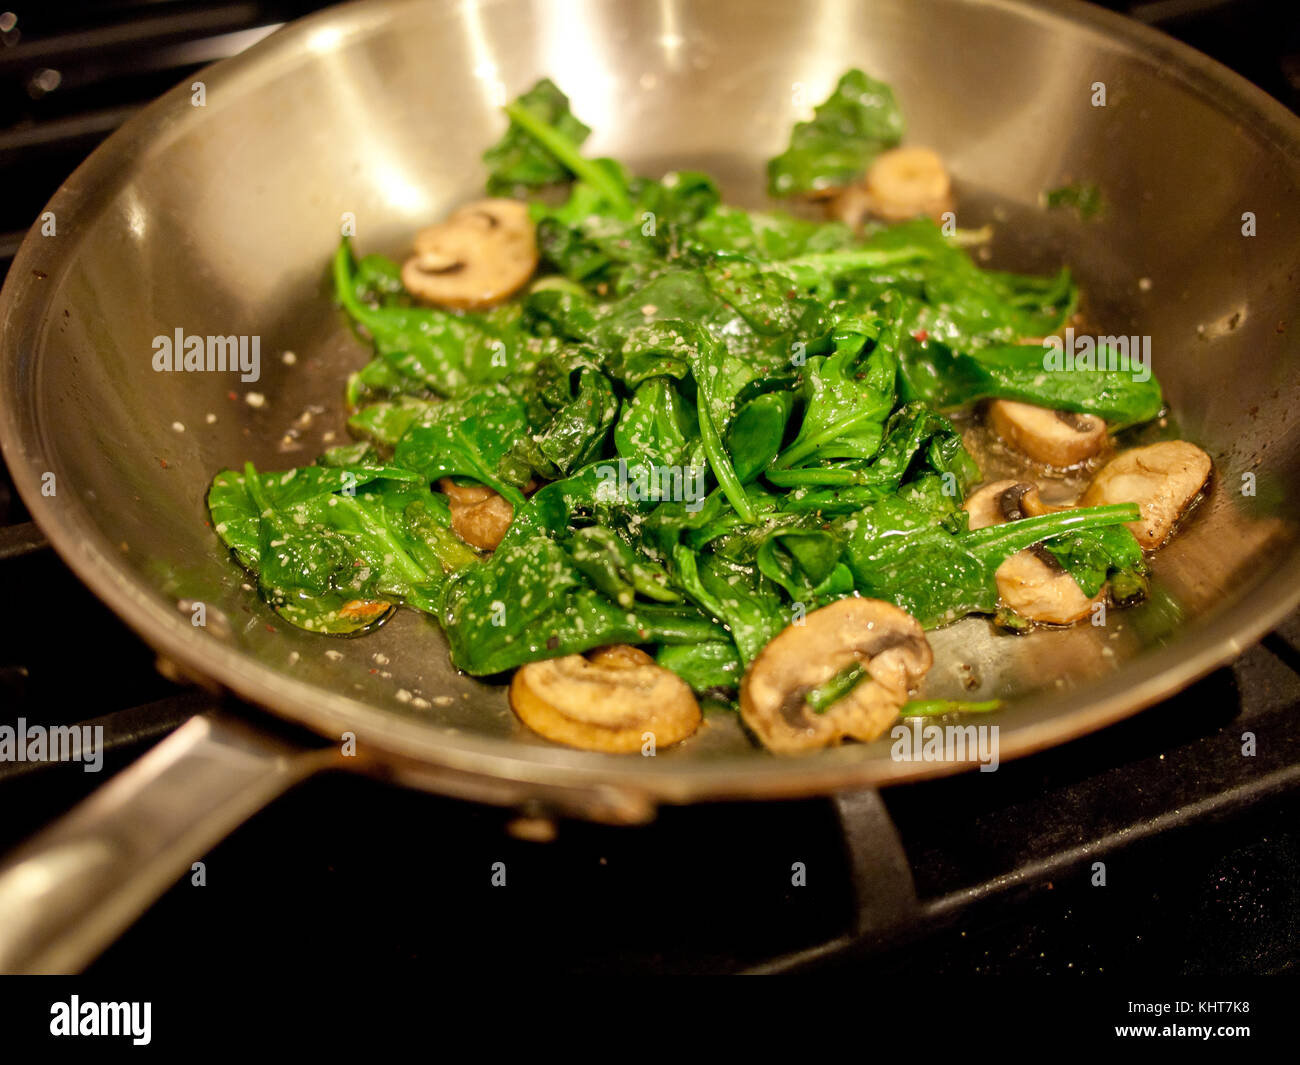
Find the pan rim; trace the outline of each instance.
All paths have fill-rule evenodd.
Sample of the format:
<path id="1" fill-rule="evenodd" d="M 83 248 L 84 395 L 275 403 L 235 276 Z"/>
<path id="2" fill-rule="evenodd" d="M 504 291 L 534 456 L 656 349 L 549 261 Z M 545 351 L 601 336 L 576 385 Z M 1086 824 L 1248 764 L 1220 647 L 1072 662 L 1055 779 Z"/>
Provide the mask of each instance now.
<path id="1" fill-rule="evenodd" d="M 440 771 L 535 792 L 606 789 L 668 803 L 826 793 L 851 787 L 888 785 L 969 770 L 969 762 L 898 762 L 864 754 L 870 747 L 847 747 L 798 759 L 740 756 L 719 759 L 626 759 L 557 747 L 523 746 L 515 739 L 445 733 L 442 729 L 306 683 L 197 631 L 124 564 L 79 503 L 58 509 L 41 494 L 39 453 L 48 438 L 32 391 L 0 406 L 0 445 L 19 494 L 61 558 L 84 584 L 155 650 L 196 676 L 207 678 L 268 712 L 330 737 L 348 729 L 382 761 L 424 767 L 428 785 L 437 790 Z M 1054 718 L 1018 727 L 1001 740 L 1000 758 L 1012 759 L 1080 737 L 1138 712 L 1236 657 L 1300 604 L 1300 549 L 1293 549 L 1280 568 L 1245 596 L 1186 630 L 1176 642 L 1144 654 L 1117 673 L 1062 698 Z M 1300 161 L 1300 120 L 1266 94 L 1219 63 L 1147 26 L 1075 0 L 994 0 L 982 3 L 1037 22 L 1062 20 L 1083 28 L 1109 46 L 1135 50 L 1229 116 L 1250 116 L 1256 131 L 1282 153 Z M 300 42 L 327 25 L 339 33 L 339 44 L 382 27 L 398 9 L 414 7 L 418 0 L 347 3 L 295 21 L 233 58 L 206 67 L 199 75 L 211 85 L 297 60 Z M 127 121 L 78 167 L 44 209 L 62 211 L 85 195 L 84 189 L 112 187 L 112 161 L 154 149 L 184 123 L 168 103 L 189 90 L 180 84 Z M 39 329 L 49 310 L 49 298 L 32 282 L 40 245 L 30 232 L 16 256 L 0 299 L 0 368 L 11 381 L 19 375 L 18 321 Z M 944 0 L 973 7 L 979 0 Z"/>

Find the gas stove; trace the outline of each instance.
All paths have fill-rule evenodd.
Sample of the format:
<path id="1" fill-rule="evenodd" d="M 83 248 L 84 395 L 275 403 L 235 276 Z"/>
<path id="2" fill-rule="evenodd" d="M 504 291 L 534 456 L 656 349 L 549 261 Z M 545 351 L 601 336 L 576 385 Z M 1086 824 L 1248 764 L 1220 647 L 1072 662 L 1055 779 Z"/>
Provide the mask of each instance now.
<path id="1" fill-rule="evenodd" d="M 548 822 L 346 774 L 314 777 L 257 815 L 205 857 L 206 887 L 178 883 L 93 965 L 89 975 L 112 980 L 157 971 L 197 943 L 212 971 L 239 970 L 254 944 L 273 943 L 286 968 L 323 974 L 423 968 L 435 960 L 445 971 L 647 972 L 836 971 L 895 977 L 1090 973 L 1153 976 L 1295 972 L 1300 965 L 1300 618 L 1297 613 L 1237 660 L 1160 705 L 1093 736 L 978 774 L 818 800 L 664 808 L 655 823 L 635 828 Z M 318 4 L 297 0 L 205 3 L 108 1 L 26 6 L 0 16 L 0 256 L 6 268 L 32 218 L 81 158 L 139 107 L 204 64 L 236 52 Z M 0 572 L 12 604 L 0 624 L 0 722 L 102 725 L 106 753 L 103 773 L 84 773 L 78 764 L 0 763 L 0 852 L 49 822 L 210 702 L 211 696 L 185 685 L 77 581 L 45 544 L 4 477 L 0 479 Z M 1276 5 L 1248 0 L 1154 0 L 1110 4 L 1222 59 L 1294 109 L 1300 109 L 1300 24 Z M 492 883 L 495 863 L 509 870 L 506 891 Z M 1254 757 L 1241 757 L 1245 732 L 1256 736 Z"/>

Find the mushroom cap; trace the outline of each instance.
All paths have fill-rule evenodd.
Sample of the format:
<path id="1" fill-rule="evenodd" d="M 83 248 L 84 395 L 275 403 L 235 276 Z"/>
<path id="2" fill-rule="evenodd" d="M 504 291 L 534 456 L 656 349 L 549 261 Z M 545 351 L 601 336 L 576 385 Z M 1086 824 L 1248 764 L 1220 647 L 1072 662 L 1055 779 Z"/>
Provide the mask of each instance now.
<path id="1" fill-rule="evenodd" d="M 888 150 L 877 156 L 868 169 L 864 179 L 864 187 L 871 201 L 870 212 L 888 221 L 901 221 L 920 216 L 927 216 L 938 220 L 941 215 L 952 208 L 951 181 L 940 157 L 933 150 L 916 145 Z"/>
<path id="2" fill-rule="evenodd" d="M 1063 625 L 1070 624 L 1087 616 L 1095 604 L 1105 600 L 1107 591 L 1103 588 L 1094 598 L 1089 598 L 1071 575 L 1045 551 L 1039 552 L 1031 548 L 1010 556 L 997 569 L 995 579 L 999 593 L 1004 602 L 1023 617 L 1042 623 Z"/>
<path id="3" fill-rule="evenodd" d="M 499 544 L 513 521 L 513 505 L 494 490 L 482 485 L 459 486 L 450 478 L 442 478 L 438 483 L 439 490 L 448 496 L 451 515 L 451 529 L 466 543 L 481 550 L 494 550 Z"/>
<path id="4" fill-rule="evenodd" d="M 867 741 L 876 738 L 896 718 L 909 693 L 933 663 L 933 655 L 920 624 L 898 606 L 878 600 L 849 597 L 809 613 L 800 624 L 791 624 L 775 637 L 752 662 L 740 686 L 740 709 L 743 720 L 767 747 L 777 753 L 797 753 L 833 744 L 846 737 Z M 808 693 L 859 662 L 870 674 L 821 714 L 806 703 Z"/>
<path id="5" fill-rule="evenodd" d="M 1141 520 L 1127 524 L 1142 547 L 1150 551 L 1158 548 L 1169 538 L 1178 519 L 1185 513 L 1207 482 L 1212 471 L 1212 462 L 1208 454 L 1198 447 L 1184 441 L 1167 441 L 1129 450 L 1112 459 L 1097 475 L 1080 500 L 1082 506 L 1129 502 L 1137 503 L 1141 511 Z"/>
<path id="6" fill-rule="evenodd" d="M 576 654 L 527 664 L 517 669 L 510 688 L 510 705 L 524 724 L 546 738 L 578 748 L 613 753 L 629 753 L 641 750 L 644 733 L 652 733 L 656 747 L 665 747 L 685 739 L 699 729 L 701 712 L 689 685 L 636 648 L 621 646 L 596 650 L 588 658 Z"/>
<path id="7" fill-rule="evenodd" d="M 1107 433 L 1105 422 L 1097 416 L 1065 412 L 1011 400 L 994 400 L 988 407 L 988 419 L 997 434 L 1005 443 L 1033 459 L 1055 467 L 1072 467 L 1097 453 L 1106 445 Z"/>
<path id="8" fill-rule="evenodd" d="M 521 288 L 535 271 L 538 261 L 535 231 L 526 204 L 516 200 L 494 198 L 475 201 L 458 209 L 445 220 L 418 233 L 414 242 L 414 255 L 402 266 L 401 277 L 405 288 L 419 299 L 452 309 L 480 309 L 500 302 Z"/>
<path id="9" fill-rule="evenodd" d="M 997 588 L 1003 601 L 1024 618 L 1047 624 L 1069 624 L 1086 616 L 1094 604 L 1105 599 L 1105 589 L 1092 599 L 1085 595 L 1071 575 L 1045 550 L 1035 547 L 1018 552 L 1003 561 L 995 573 Z M 999 480 L 982 486 L 970 495 L 964 504 L 969 516 L 969 526 L 972 530 L 1049 512 L 1056 509 L 1042 502 L 1036 485 L 1025 481 Z"/>
<path id="10" fill-rule="evenodd" d="M 499 494 L 487 486 L 477 482 L 466 484 L 459 484 L 451 477 L 443 477 L 438 482 L 438 490 L 447 495 L 450 503 L 454 505 L 471 506 L 485 501 Z"/>
<path id="11" fill-rule="evenodd" d="M 1047 513 L 1054 509 L 1042 502 L 1037 486 L 1031 482 L 1006 479 L 982 485 L 968 497 L 963 505 L 968 514 L 968 528 L 973 530 Z"/>

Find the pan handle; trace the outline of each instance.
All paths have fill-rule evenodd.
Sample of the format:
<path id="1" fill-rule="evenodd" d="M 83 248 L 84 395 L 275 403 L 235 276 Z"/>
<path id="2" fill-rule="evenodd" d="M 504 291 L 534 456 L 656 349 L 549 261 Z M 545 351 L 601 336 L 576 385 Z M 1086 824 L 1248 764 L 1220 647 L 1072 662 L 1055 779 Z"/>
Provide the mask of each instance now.
<path id="1" fill-rule="evenodd" d="M 81 971 L 196 861 L 250 815 L 308 775 L 335 762 L 336 749 L 311 750 L 215 710 L 193 718 L 12 854 L 0 869 L 0 973 L 64 973 Z"/>

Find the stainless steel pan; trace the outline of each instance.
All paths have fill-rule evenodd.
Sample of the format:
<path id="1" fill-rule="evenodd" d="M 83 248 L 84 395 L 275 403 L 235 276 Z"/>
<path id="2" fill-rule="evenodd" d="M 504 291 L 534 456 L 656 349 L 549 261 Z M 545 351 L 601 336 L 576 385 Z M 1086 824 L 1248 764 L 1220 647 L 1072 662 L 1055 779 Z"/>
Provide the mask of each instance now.
<path id="1" fill-rule="evenodd" d="M 204 492 L 214 470 L 251 458 L 265 469 L 311 461 L 330 432 L 343 436 L 342 378 L 366 356 L 332 308 L 323 275 L 345 212 L 355 216 L 358 247 L 399 253 L 414 229 L 482 188 L 479 153 L 501 130 L 498 105 L 545 73 L 558 79 L 595 132 L 590 147 L 648 172 L 688 165 L 718 173 L 732 199 L 759 199 L 762 162 L 846 66 L 859 65 L 895 84 L 915 141 L 938 148 L 957 177 L 960 225 L 998 224 L 992 264 L 1031 269 L 1076 265 L 1092 317 L 1107 333 L 1147 334 L 1181 434 L 1208 447 L 1217 462 L 1213 491 L 1186 530 L 1156 561 L 1159 597 L 1107 624 L 1009 639 L 972 620 L 938 633 L 931 691 L 1000 693 L 1013 701 L 997 718 L 1003 759 L 1062 742 L 1135 712 L 1237 654 L 1300 601 L 1297 267 L 1300 263 L 1300 121 L 1214 62 L 1138 25 L 1081 4 L 959 0 L 714 0 L 485 0 L 456 3 L 388 1 L 344 6 L 301 21 L 170 92 L 108 140 L 49 203 L 56 233 L 28 236 L 0 298 L 0 440 L 21 494 L 67 564 L 176 668 L 320 735 L 319 750 L 219 710 L 195 719 L 12 860 L 0 882 L 0 969 L 78 967 L 222 834 L 299 777 L 327 765 L 364 768 L 455 795 L 619 822 L 647 819 L 659 803 L 822 793 L 954 771 L 963 764 L 894 762 L 887 741 L 784 760 L 754 750 L 732 720 L 713 718 L 700 736 L 655 758 L 615 758 L 546 746 L 516 725 L 501 689 L 454 674 L 434 624 L 408 611 L 362 640 L 327 640 L 288 629 L 254 597 L 205 522 Z M 253 385 L 227 375 L 155 373 L 151 338 L 176 331 L 261 337 L 262 378 Z M 1093 223 L 1038 209 L 1040 190 L 1073 179 L 1097 181 L 1109 208 Z M 97 637 L 70 617 L 59 638 L 74 669 L 80 643 Z M 207 627 L 192 625 L 193 601 L 207 604 Z M 344 733 L 356 735 L 356 757 L 339 751 Z"/>

